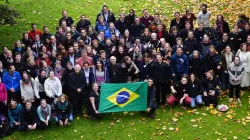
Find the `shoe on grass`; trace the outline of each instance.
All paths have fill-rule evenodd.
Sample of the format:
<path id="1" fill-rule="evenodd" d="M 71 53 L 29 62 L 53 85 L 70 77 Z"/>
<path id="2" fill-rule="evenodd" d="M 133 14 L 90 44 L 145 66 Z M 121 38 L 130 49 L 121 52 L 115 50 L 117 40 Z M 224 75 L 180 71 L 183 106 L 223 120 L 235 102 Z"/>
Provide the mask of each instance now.
<path id="1" fill-rule="evenodd" d="M 228 103 L 231 103 L 233 100 L 233 98 L 229 98 L 228 101 Z"/>

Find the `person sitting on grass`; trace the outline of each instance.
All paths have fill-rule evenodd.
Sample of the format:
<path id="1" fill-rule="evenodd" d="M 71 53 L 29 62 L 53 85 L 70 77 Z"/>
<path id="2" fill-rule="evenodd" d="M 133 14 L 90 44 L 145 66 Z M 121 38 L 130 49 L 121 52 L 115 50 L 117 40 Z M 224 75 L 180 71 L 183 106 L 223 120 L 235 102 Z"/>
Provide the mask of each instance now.
<path id="1" fill-rule="evenodd" d="M 92 117 L 93 120 L 100 119 L 101 116 L 100 115 L 98 111 L 100 98 L 99 94 L 98 90 L 99 92 L 99 87 L 97 83 L 93 83 L 92 85 L 92 89 L 89 94 L 90 103 L 88 111 L 89 114 L 93 116 Z"/>
<path id="2" fill-rule="evenodd" d="M 48 128 L 51 123 L 52 123 L 51 118 L 51 106 L 48 104 L 47 103 L 45 99 L 41 99 L 40 104 L 41 104 L 37 109 L 37 113 L 39 117 L 40 122 L 39 123 L 40 129 L 44 130 L 44 129 Z"/>
<path id="3" fill-rule="evenodd" d="M 202 88 L 204 100 L 205 105 L 208 106 L 213 105 L 215 108 L 218 104 L 218 97 L 220 93 L 219 88 L 219 83 L 217 78 L 213 76 L 213 72 L 210 71 L 206 72 L 206 78 L 201 82 L 202 86 L 203 90 Z"/>
<path id="4" fill-rule="evenodd" d="M 17 103 L 17 100 L 13 98 L 11 100 L 10 98 L 10 103 L 8 111 L 8 117 L 10 121 L 9 120 L 9 125 L 11 129 L 13 129 L 18 128 L 19 130 L 20 122 L 20 114 L 22 110 L 22 105 Z"/>
<path id="5" fill-rule="evenodd" d="M 198 105 L 202 105 L 203 102 L 202 97 L 202 88 L 198 80 L 195 75 L 196 74 L 191 73 L 189 76 L 190 80 L 190 87 L 189 85 L 190 90 L 189 95 L 191 99 L 191 106 L 189 107 L 194 108 L 196 106 L 196 102 Z"/>
<path id="6" fill-rule="evenodd" d="M 155 117 L 154 111 L 155 112 L 157 108 L 156 102 L 155 104 L 156 90 L 154 86 L 153 79 L 151 78 L 146 79 L 148 80 L 144 80 L 148 82 L 148 92 L 147 96 L 148 96 L 147 100 L 147 104 L 148 108 L 147 108 L 146 112 L 148 112 L 151 119 L 154 119 Z"/>
<path id="7" fill-rule="evenodd" d="M 181 79 L 181 82 L 176 84 L 175 86 L 171 86 L 171 88 L 173 95 L 171 95 L 168 99 L 168 104 L 170 105 L 174 105 L 176 101 L 178 101 L 180 105 L 190 105 L 191 101 L 191 98 L 189 96 L 190 91 L 187 77 L 183 76 Z"/>
<path id="8" fill-rule="evenodd" d="M 56 114 L 56 115 L 55 119 L 57 123 L 59 123 L 60 126 L 65 126 L 70 125 L 70 123 L 73 119 L 72 105 L 71 104 L 68 100 L 68 99 L 67 95 L 63 94 L 58 98 L 58 100 L 55 106 Z"/>
<path id="9" fill-rule="evenodd" d="M 25 106 L 22 110 L 20 116 L 20 120 L 21 124 L 20 127 L 20 131 L 35 130 L 37 128 L 38 122 L 38 118 L 36 110 L 33 106 L 32 108 L 32 102 L 28 100 L 28 101 L 25 102 Z"/>

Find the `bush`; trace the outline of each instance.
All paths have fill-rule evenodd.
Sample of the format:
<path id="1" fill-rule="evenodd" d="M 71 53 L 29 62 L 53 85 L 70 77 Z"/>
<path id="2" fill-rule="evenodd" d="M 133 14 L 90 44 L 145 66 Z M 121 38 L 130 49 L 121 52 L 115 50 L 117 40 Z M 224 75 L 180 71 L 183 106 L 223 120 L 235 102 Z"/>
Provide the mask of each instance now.
<path id="1" fill-rule="evenodd" d="M 8 7 L 10 6 L 4 5 L 0 5 L 0 16 L 1 14 L 0 19 L 0 25 L 8 24 L 12 25 L 16 23 L 17 23 L 15 19 L 20 16 L 19 11 L 18 13 L 15 9 Z"/>

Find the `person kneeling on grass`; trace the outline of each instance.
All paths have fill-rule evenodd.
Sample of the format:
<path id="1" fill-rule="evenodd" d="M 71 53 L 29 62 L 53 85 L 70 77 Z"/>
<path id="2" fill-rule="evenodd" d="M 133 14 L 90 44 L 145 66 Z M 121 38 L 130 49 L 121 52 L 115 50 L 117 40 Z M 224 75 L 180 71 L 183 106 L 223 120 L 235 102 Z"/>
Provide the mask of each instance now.
<path id="1" fill-rule="evenodd" d="M 37 114 L 36 109 L 32 107 L 32 102 L 28 100 L 28 101 L 25 102 L 25 106 L 22 110 L 20 117 L 20 123 L 21 121 L 20 129 L 21 131 L 34 130 L 35 130 L 39 121 L 38 122 L 38 118 Z"/>
<path id="2" fill-rule="evenodd" d="M 41 99 L 40 104 L 41 104 L 37 109 L 37 113 L 39 117 L 40 122 L 39 123 L 40 129 L 44 130 L 44 129 L 48 128 L 51 123 L 52 123 L 51 118 L 51 106 L 48 104 L 47 103 L 45 99 Z"/>
<path id="3" fill-rule="evenodd" d="M 202 105 L 203 102 L 202 97 L 202 89 L 201 85 L 200 85 L 198 80 L 195 75 L 196 74 L 191 73 L 189 76 L 190 80 L 189 86 L 190 90 L 189 95 L 191 99 L 191 106 L 189 107 L 193 108 L 196 106 L 196 102 L 198 105 Z"/>
<path id="4" fill-rule="evenodd" d="M 155 102 L 156 92 L 156 90 L 153 84 L 153 79 L 151 78 L 146 79 L 148 80 L 144 80 L 148 82 L 148 93 L 147 97 L 148 96 L 147 100 L 147 104 L 148 108 L 147 108 L 146 112 L 148 112 L 151 119 L 154 119 L 155 115 L 154 114 L 155 110 L 156 112 L 157 106 Z"/>
<path id="5" fill-rule="evenodd" d="M 206 78 L 202 81 L 201 85 L 202 83 L 202 88 L 204 100 L 205 105 L 208 106 L 213 105 L 215 108 L 218 104 L 218 97 L 220 93 L 219 88 L 219 83 L 216 77 L 213 76 L 213 72 L 209 71 L 207 72 L 206 73 Z"/>
<path id="6" fill-rule="evenodd" d="M 180 105 L 190 105 L 191 101 L 191 98 L 189 96 L 190 89 L 189 88 L 189 84 L 187 84 L 188 80 L 187 81 L 187 77 L 183 76 L 180 83 L 175 85 L 176 86 L 171 86 L 171 88 L 173 95 L 171 95 L 168 99 L 168 104 L 170 105 L 174 105 L 175 102 L 178 101 Z"/>
<path id="7" fill-rule="evenodd" d="M 60 126 L 65 126 L 70 125 L 70 123 L 73 119 L 72 106 L 70 102 L 68 101 L 68 97 L 64 94 L 62 94 L 58 99 L 58 100 L 55 106 L 56 115 L 55 119 L 57 123 L 59 123 Z"/>
<path id="8" fill-rule="evenodd" d="M 99 87 L 97 83 L 93 83 L 92 86 L 92 90 L 91 90 L 89 95 L 90 103 L 88 111 L 89 114 L 92 115 L 92 119 L 100 119 L 100 115 L 98 111 L 99 106 L 99 102 L 100 98 L 99 94 L 98 90 L 99 92 Z"/>

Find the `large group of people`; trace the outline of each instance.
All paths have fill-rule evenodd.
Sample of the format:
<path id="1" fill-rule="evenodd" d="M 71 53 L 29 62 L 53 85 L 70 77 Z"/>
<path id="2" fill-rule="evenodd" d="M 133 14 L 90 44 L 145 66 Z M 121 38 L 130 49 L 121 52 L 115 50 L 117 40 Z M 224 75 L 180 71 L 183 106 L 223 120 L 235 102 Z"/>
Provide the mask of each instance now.
<path id="1" fill-rule="evenodd" d="M 55 34 L 50 33 L 48 26 L 44 26 L 42 31 L 38 29 L 36 24 L 31 24 L 31 31 L 23 33 L 23 37 L 15 42 L 13 48 L 5 46 L 0 56 L 0 113 L 8 118 L 10 128 L 25 131 L 38 128 L 45 129 L 49 127 L 54 119 L 60 127 L 69 125 L 75 116 L 83 114 L 83 105 L 87 112 L 94 119 L 100 119 L 101 115 L 98 111 L 101 84 L 106 83 L 122 83 L 144 81 L 148 82 L 148 106 L 147 112 L 151 118 L 154 118 L 154 113 L 157 107 L 164 107 L 168 104 L 194 107 L 205 105 L 218 105 L 218 98 L 222 91 L 229 91 L 229 102 L 233 101 L 235 89 L 236 100 L 240 102 L 240 90 L 244 90 L 250 86 L 250 23 L 245 14 L 240 14 L 238 22 L 231 27 L 222 15 L 218 15 L 213 24 L 210 18 L 212 14 L 206 4 L 202 4 L 200 12 L 196 15 L 188 8 L 184 14 L 175 12 L 169 28 L 162 22 L 158 13 L 151 15 L 144 8 L 142 17 L 138 17 L 133 9 L 129 10 L 129 14 L 120 13 L 117 20 L 106 4 L 98 14 L 94 25 L 87 19 L 86 15 L 81 15 L 77 24 L 68 14 L 66 10 L 62 11 L 62 17 L 59 21 Z M 198 28 L 194 28 L 197 23 Z"/>

